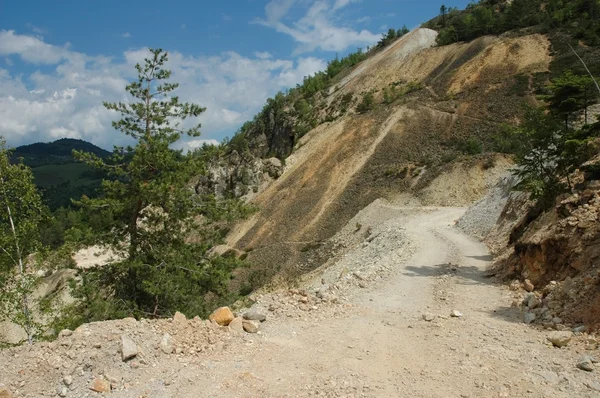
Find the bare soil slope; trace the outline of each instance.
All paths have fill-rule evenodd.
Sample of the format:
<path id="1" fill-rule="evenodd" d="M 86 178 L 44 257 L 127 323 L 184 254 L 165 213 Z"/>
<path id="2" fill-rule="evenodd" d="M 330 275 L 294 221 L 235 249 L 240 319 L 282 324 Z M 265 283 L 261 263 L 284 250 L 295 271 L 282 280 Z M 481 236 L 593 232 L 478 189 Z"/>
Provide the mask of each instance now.
<path id="1" fill-rule="evenodd" d="M 358 94 L 374 89 L 376 101 L 380 101 L 383 89 L 398 81 L 420 83 L 423 88 L 387 105 L 380 104 L 367 114 L 349 114 L 335 121 L 321 125 L 302 138 L 295 153 L 288 160 L 285 174 L 253 200 L 261 209 L 254 217 L 241 225 L 229 237 L 229 243 L 241 249 L 252 249 L 249 259 L 269 273 L 290 269 L 292 264 L 304 264 L 300 268 L 311 269 L 320 264 L 328 257 L 327 250 L 313 250 L 334 234 L 361 209 L 379 197 L 391 198 L 405 192 L 430 205 L 458 203 L 462 206 L 484 194 L 486 189 L 476 189 L 464 194 L 463 187 L 489 187 L 488 176 L 500 176 L 508 163 L 502 159 L 457 159 L 457 147 L 471 138 L 490 149 L 493 135 L 499 131 L 501 124 L 518 117 L 523 104 L 528 101 L 526 88 L 519 86 L 523 79 L 514 75 L 521 73 L 527 82 L 530 74 L 547 71 L 549 60 L 549 42 L 544 36 L 534 35 L 515 38 L 483 37 L 472 42 L 432 48 L 435 42 L 435 32 L 425 29 L 418 29 L 363 63 L 337 84 L 330 96 L 331 102 L 348 93 Z M 436 184 L 430 185 L 437 177 L 445 175 Z"/>

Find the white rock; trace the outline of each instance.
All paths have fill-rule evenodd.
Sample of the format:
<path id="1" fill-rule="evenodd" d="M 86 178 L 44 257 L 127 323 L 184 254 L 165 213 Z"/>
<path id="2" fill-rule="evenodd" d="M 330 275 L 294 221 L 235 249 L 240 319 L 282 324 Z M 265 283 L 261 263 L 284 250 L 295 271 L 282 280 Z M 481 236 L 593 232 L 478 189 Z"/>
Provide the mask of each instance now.
<path id="1" fill-rule="evenodd" d="M 452 310 L 450 314 L 451 317 L 461 318 L 463 315 L 460 311 L 456 310 Z"/>
<path id="2" fill-rule="evenodd" d="M 428 322 L 429 322 L 433 321 L 436 317 L 436 315 L 435 314 L 427 313 L 422 315 L 422 319 Z"/>
<path id="3" fill-rule="evenodd" d="M 160 343 L 160 347 L 163 352 L 167 354 L 171 354 L 173 351 L 175 347 L 174 346 L 174 341 L 171 335 L 167 333 L 165 334 L 164 334 L 162 339 Z"/>
<path id="4" fill-rule="evenodd" d="M 554 346 L 559 347 L 563 347 L 567 345 L 570 341 L 572 337 L 572 332 L 568 331 L 556 331 L 558 332 L 554 332 L 550 333 L 547 337 L 547 340 L 551 342 Z"/>
<path id="5" fill-rule="evenodd" d="M 138 349 L 136 344 L 132 339 L 127 336 L 123 335 L 122 337 L 121 335 L 121 346 L 122 360 L 125 361 L 134 357 L 138 355 Z"/>

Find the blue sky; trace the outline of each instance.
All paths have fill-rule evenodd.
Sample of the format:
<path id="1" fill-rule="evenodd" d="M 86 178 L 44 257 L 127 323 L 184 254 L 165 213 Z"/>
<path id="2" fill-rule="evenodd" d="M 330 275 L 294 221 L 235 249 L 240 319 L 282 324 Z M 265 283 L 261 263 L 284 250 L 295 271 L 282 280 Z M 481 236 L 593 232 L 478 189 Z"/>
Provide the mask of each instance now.
<path id="1" fill-rule="evenodd" d="M 0 133 L 12 145 L 69 137 L 82 138 L 109 149 L 115 144 L 125 144 L 126 138 L 111 128 L 110 122 L 118 116 L 103 109 L 102 101 L 127 100 L 123 88 L 134 75 L 133 65 L 144 58 L 148 47 L 160 47 L 170 52 L 169 68 L 173 70 L 173 80 L 182 83 L 178 93 L 182 100 L 195 102 L 209 109 L 201 118 L 204 140 L 220 140 L 233 134 L 241 124 L 259 111 L 266 99 L 280 90 L 294 86 L 306 76 L 324 68 L 328 60 L 374 43 L 389 27 L 398 28 L 405 24 L 411 29 L 439 13 L 439 0 L 299 0 L 177 1 L 133 0 L 73 1 L 24 1 L 0 0 Z M 464 8 L 468 0 L 457 0 L 444 4 Z M 203 142 L 196 140 L 184 146 L 193 147 Z"/>

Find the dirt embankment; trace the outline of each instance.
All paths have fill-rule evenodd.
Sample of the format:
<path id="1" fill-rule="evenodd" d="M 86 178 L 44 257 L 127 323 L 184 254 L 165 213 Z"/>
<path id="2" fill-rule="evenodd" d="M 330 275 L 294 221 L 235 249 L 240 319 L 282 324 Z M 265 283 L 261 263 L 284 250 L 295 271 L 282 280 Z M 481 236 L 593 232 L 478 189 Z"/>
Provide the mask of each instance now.
<path id="1" fill-rule="evenodd" d="M 467 161 L 462 155 L 465 142 L 476 141 L 484 150 L 492 148 L 492 138 L 499 130 L 501 124 L 519 117 L 523 104 L 530 101 L 527 87 L 516 87 L 522 80 L 515 77 L 515 73 L 530 74 L 547 71 L 549 59 L 549 42 L 544 36 L 536 35 L 514 38 L 483 37 L 472 42 L 434 48 L 435 33 L 421 28 L 401 39 L 381 53 L 361 64 L 340 82 L 330 95 L 331 100 L 351 92 L 356 95 L 367 90 L 375 91 L 376 103 L 382 100 L 383 90 L 397 82 L 417 82 L 420 89 L 389 104 L 378 103 L 374 109 L 364 114 L 348 114 L 333 122 L 322 124 L 302 138 L 295 153 L 286 161 L 286 172 L 253 200 L 261 210 L 231 233 L 228 243 L 243 250 L 252 249 L 249 259 L 267 274 L 291 269 L 293 264 L 303 264 L 304 270 L 312 269 L 327 259 L 326 250 L 316 250 L 360 210 L 377 198 L 394 198 L 407 194 L 418 202 L 434 205 L 463 204 L 479 198 L 489 185 L 489 176 L 499 176 L 507 164 L 505 160 L 482 157 Z"/>

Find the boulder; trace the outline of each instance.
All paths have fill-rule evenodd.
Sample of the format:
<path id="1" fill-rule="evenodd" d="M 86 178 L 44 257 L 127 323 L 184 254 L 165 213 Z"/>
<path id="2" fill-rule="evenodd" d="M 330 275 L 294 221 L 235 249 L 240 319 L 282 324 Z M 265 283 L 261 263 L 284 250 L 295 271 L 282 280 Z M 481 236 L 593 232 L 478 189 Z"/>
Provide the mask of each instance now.
<path id="1" fill-rule="evenodd" d="M 547 340 L 551 342 L 554 346 L 559 347 L 563 347 L 568 345 L 572 337 L 572 332 L 568 331 L 557 331 L 551 333 L 547 336 Z"/>
<path id="2" fill-rule="evenodd" d="M 127 336 L 123 335 L 122 337 L 121 335 L 121 345 L 122 361 L 126 361 L 138 355 L 138 349 L 136 344 L 132 339 Z"/>
<path id="3" fill-rule="evenodd" d="M 232 312 L 229 307 L 220 307 L 213 312 L 209 317 L 209 320 L 214 321 L 221 326 L 227 326 L 235 318 Z"/>
<path id="4" fill-rule="evenodd" d="M 263 322 L 266 320 L 266 314 L 263 313 L 255 309 L 250 309 L 243 314 L 243 318 L 246 320 L 249 320 Z"/>
<path id="5" fill-rule="evenodd" d="M 178 311 L 177 311 L 173 317 L 173 322 L 176 324 L 181 325 L 186 323 L 187 321 L 187 319 L 185 315 Z"/>
<path id="6" fill-rule="evenodd" d="M 96 378 L 92 383 L 89 388 L 90 390 L 101 393 L 110 392 L 111 390 L 110 382 L 106 380 Z"/>
<path id="7" fill-rule="evenodd" d="M 161 350 L 166 354 L 170 354 L 173 352 L 175 344 L 174 340 L 170 334 L 166 333 L 161 340 L 160 345 Z"/>
<path id="8" fill-rule="evenodd" d="M 533 323 L 536 319 L 536 314 L 531 312 L 527 312 L 524 316 L 524 323 L 529 324 Z"/>
<path id="9" fill-rule="evenodd" d="M 580 357 L 576 365 L 578 369 L 579 369 L 590 372 L 594 370 L 594 367 L 592 358 L 586 355 Z"/>
<path id="10" fill-rule="evenodd" d="M 230 331 L 239 333 L 243 333 L 244 332 L 243 323 L 243 319 L 240 317 L 236 317 L 230 322 L 228 326 Z"/>
<path id="11" fill-rule="evenodd" d="M 248 333 L 258 333 L 259 329 L 259 328 L 258 324 L 253 321 L 245 320 L 243 320 L 243 329 Z"/>
<path id="12" fill-rule="evenodd" d="M 523 284 L 524 289 L 528 292 L 532 292 L 534 290 L 534 286 L 530 280 L 528 279 L 526 279 Z"/>

